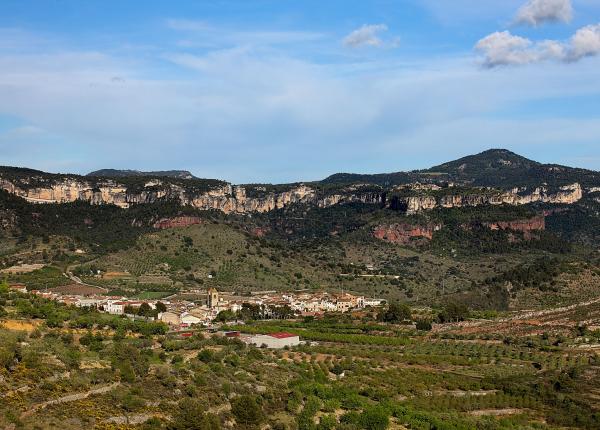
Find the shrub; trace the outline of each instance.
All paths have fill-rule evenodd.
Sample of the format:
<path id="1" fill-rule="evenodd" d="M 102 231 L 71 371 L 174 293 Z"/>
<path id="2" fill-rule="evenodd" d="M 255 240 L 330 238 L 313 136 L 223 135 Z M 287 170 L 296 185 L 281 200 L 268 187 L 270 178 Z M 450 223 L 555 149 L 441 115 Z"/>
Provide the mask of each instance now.
<path id="1" fill-rule="evenodd" d="M 265 418 L 264 413 L 256 398 L 248 395 L 244 395 L 234 399 L 231 403 L 232 408 L 231 410 L 238 424 L 249 426 L 256 426 L 263 422 Z"/>

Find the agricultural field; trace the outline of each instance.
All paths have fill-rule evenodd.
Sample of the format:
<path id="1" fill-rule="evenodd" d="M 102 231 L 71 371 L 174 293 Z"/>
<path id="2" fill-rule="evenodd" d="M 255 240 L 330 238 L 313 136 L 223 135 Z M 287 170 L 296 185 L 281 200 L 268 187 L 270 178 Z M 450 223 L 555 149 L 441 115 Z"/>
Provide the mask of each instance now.
<path id="1" fill-rule="evenodd" d="M 72 309 L 32 297 L 2 290 L 3 324 L 0 328 L 0 429 L 145 429 L 287 429 L 291 430 L 480 429 L 600 429 L 600 301 L 542 311 L 506 313 L 487 320 L 468 318 L 464 321 L 422 326 L 423 319 L 435 317 L 435 309 L 413 309 L 410 318 L 401 323 L 381 322 L 377 311 L 348 314 L 328 314 L 322 319 L 248 321 L 243 325 L 221 327 L 251 333 L 285 331 L 299 334 L 305 344 L 279 351 L 248 346 L 238 340 L 199 330 L 185 340 L 160 328 L 160 324 L 136 322 L 94 312 Z"/>

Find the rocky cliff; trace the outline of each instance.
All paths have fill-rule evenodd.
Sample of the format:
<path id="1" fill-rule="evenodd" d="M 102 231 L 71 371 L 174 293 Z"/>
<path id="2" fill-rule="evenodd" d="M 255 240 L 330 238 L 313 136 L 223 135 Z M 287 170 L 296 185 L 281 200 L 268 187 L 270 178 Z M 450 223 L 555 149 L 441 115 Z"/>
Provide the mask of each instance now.
<path id="1" fill-rule="evenodd" d="M 185 227 L 193 225 L 201 224 L 205 222 L 204 220 L 198 217 L 188 216 L 178 216 L 180 217 L 167 218 L 161 219 L 153 224 L 153 227 L 157 229 L 164 229 Z"/>
<path id="2" fill-rule="evenodd" d="M 434 232 L 439 230 L 443 227 L 439 224 L 413 225 L 406 223 L 395 223 L 390 225 L 381 225 L 376 227 L 373 231 L 373 236 L 378 239 L 395 244 L 407 244 L 416 239 L 421 239 L 432 240 Z"/>
<path id="3" fill-rule="evenodd" d="M 484 205 L 500 205 L 504 204 L 513 205 L 524 205 L 539 202 L 557 204 L 572 204 L 582 199 L 583 195 L 583 190 L 579 183 L 561 187 L 559 190 L 552 192 L 545 187 L 538 187 L 530 192 L 522 188 L 504 192 L 500 191 L 486 190 L 480 190 L 458 194 L 442 195 L 438 197 L 430 195 L 412 196 L 404 198 L 407 208 L 407 213 L 416 213 L 437 208 L 470 207 Z"/>
<path id="4" fill-rule="evenodd" d="M 545 217 L 542 215 L 533 218 L 524 220 L 505 221 L 489 222 L 483 224 L 493 230 L 506 230 L 517 231 L 523 233 L 524 238 L 530 240 L 535 232 L 542 231 L 546 229 Z"/>
<path id="5" fill-rule="evenodd" d="M 393 204 L 383 187 L 364 185 L 325 191 L 317 185 L 298 184 L 278 187 L 271 191 L 255 186 L 236 186 L 220 181 L 174 182 L 164 179 L 144 180 L 133 185 L 125 183 L 118 179 L 92 178 L 67 176 L 43 180 L 39 178 L 14 180 L 0 175 L 0 188 L 34 203 L 63 203 L 81 200 L 96 204 L 113 204 L 126 209 L 132 204 L 151 203 L 164 199 L 172 199 L 202 210 L 217 210 L 227 213 L 261 213 L 283 208 L 292 204 L 308 204 L 323 208 L 343 203 Z M 394 205 L 404 207 L 408 215 L 437 208 L 447 208 L 502 204 L 521 205 L 538 202 L 569 204 L 575 203 L 583 197 L 582 187 L 577 183 L 551 191 L 544 187 L 538 187 L 530 191 L 524 188 L 502 191 L 480 188 L 468 188 L 460 192 L 452 189 L 414 190 L 395 198 Z"/>
<path id="6" fill-rule="evenodd" d="M 386 225 L 379 225 L 374 228 L 372 232 L 373 237 L 383 241 L 395 244 L 407 244 L 419 239 L 428 240 L 432 240 L 434 233 L 445 228 L 442 224 L 429 223 L 422 225 L 417 225 L 406 223 L 395 223 Z M 534 233 L 545 230 L 545 215 L 540 215 L 532 218 L 508 221 L 495 221 L 482 223 L 482 225 L 492 230 L 507 230 L 523 233 L 523 237 L 528 240 L 534 238 Z M 468 230 L 474 227 L 470 224 L 461 225 L 461 229 Z"/>
<path id="7" fill-rule="evenodd" d="M 319 195 L 315 189 L 302 184 L 290 187 L 285 191 L 263 193 L 259 196 L 247 196 L 247 187 L 224 184 L 211 187 L 208 191 L 196 192 L 180 185 L 158 180 L 149 181 L 142 186 L 132 189 L 114 180 L 100 180 L 93 183 L 83 180 L 67 180 L 49 181 L 42 186 L 23 186 L 4 178 L 0 178 L 0 188 L 34 203 L 65 203 L 80 200 L 96 204 L 113 204 L 126 209 L 132 204 L 151 203 L 164 199 L 174 199 L 180 201 L 182 205 L 188 205 L 203 210 L 217 210 L 227 213 L 241 213 L 266 212 L 283 208 L 291 204 L 300 203 L 309 204 L 324 207 L 346 202 L 380 203 L 383 194 L 370 192 L 365 192 Z"/>

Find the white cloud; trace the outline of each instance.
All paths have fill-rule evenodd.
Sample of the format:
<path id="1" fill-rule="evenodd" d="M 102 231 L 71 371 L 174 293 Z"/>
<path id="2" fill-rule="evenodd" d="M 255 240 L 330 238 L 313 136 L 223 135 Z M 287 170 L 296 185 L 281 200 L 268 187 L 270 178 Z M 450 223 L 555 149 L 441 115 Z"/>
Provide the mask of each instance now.
<path id="1" fill-rule="evenodd" d="M 570 41 L 570 47 L 568 56 L 568 60 L 575 61 L 588 56 L 592 56 L 600 54 L 600 24 L 595 25 L 590 25 L 580 29 L 577 31 Z"/>
<path id="2" fill-rule="evenodd" d="M 516 68 L 509 73 L 489 73 L 473 66 L 471 56 L 447 59 L 400 59 L 384 56 L 366 62 L 336 58 L 330 62 L 300 58 L 295 50 L 236 45 L 230 49 L 199 50 L 166 49 L 156 52 L 155 62 L 150 62 L 148 52 L 107 53 L 69 50 L 61 46 L 34 54 L 0 51 L 0 113 L 27 127 L 0 137 L 2 164 L 15 164 L 48 170 L 86 171 L 106 167 L 154 170 L 173 168 L 186 169 L 201 177 L 216 177 L 238 182 L 315 180 L 337 171 L 389 171 L 414 168 L 414 159 L 421 157 L 425 168 L 432 155 L 470 144 L 467 152 L 484 149 L 510 134 L 510 141 L 526 142 L 533 138 L 534 125 L 530 134 L 508 133 L 509 124 L 485 127 L 480 126 L 497 112 L 504 113 L 513 106 L 566 97 L 600 97 L 599 61 L 590 60 L 565 67 L 550 64 L 539 67 Z M 586 144 L 600 140 L 598 128 L 585 127 L 584 120 L 574 119 L 570 130 L 581 130 L 580 141 Z M 546 134 L 560 136 L 555 145 L 574 141 L 560 132 L 564 124 L 550 120 L 540 125 Z M 165 59 L 173 73 L 165 74 Z M 397 155 L 410 153 L 412 158 Z"/>
<path id="3" fill-rule="evenodd" d="M 507 31 L 493 33 L 482 39 L 475 45 L 475 49 L 482 53 L 484 66 L 490 68 L 508 65 L 522 65 L 551 60 L 566 62 L 575 62 L 587 57 L 600 55 L 600 24 L 582 27 L 566 42 L 551 40 L 535 42 L 529 39 L 514 35 Z"/>
<path id="4" fill-rule="evenodd" d="M 519 9 L 515 18 L 515 23 L 524 24 L 535 26 L 548 22 L 571 22 L 573 15 L 573 8 L 570 0 L 529 0 L 526 4 Z"/>
<path id="5" fill-rule="evenodd" d="M 507 65 L 521 65 L 534 63 L 549 59 L 560 59 L 564 57 L 564 49 L 560 43 L 553 41 L 533 42 L 529 39 L 513 35 L 507 31 L 496 32 L 482 39 L 477 43 L 475 48 L 483 54 L 484 58 L 483 62 L 484 66 L 492 68 L 493 67 Z"/>
<path id="6" fill-rule="evenodd" d="M 349 47 L 356 48 L 368 46 L 377 47 L 383 45 L 383 40 L 379 37 L 380 33 L 387 31 L 388 27 L 384 24 L 375 24 L 373 25 L 365 25 L 355 30 L 345 37 L 343 41 L 344 45 Z"/>

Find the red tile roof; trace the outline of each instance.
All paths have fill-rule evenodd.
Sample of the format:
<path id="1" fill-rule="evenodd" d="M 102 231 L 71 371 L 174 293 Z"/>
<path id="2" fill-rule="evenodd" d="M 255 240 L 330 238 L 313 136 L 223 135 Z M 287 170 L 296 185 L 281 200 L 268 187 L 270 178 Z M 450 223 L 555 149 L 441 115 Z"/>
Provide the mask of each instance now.
<path id="1" fill-rule="evenodd" d="M 299 336 L 294 334 L 286 332 L 279 332 L 277 333 L 272 333 L 268 335 L 270 336 L 278 339 L 282 339 Z"/>

